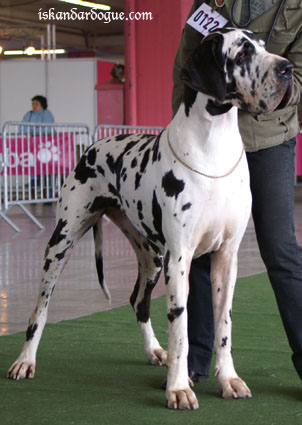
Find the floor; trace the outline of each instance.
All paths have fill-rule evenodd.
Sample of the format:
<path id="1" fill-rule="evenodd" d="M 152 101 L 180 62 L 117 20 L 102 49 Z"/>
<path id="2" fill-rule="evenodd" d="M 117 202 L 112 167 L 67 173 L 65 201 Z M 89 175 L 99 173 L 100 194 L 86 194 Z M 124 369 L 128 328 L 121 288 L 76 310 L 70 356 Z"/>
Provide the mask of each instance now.
<path id="1" fill-rule="evenodd" d="M 77 245 L 58 283 L 50 304 L 48 321 L 53 322 L 74 318 L 127 304 L 135 282 L 137 273 L 135 256 L 128 242 L 118 229 L 110 222 L 106 222 L 104 226 L 104 264 L 106 281 L 111 293 L 112 301 L 110 306 L 98 284 L 94 262 L 94 251 L 92 239 L 92 235 L 89 231 Z M 0 336 L 26 329 L 29 316 L 35 304 L 38 291 L 44 251 L 54 226 L 55 220 L 55 206 L 38 204 L 30 206 L 30 210 L 46 228 L 40 231 L 16 205 L 7 214 L 20 227 L 21 232 L 17 233 L 0 219 L 0 232 L 1 236 L 0 251 Z M 249 224 L 240 248 L 239 257 L 239 269 L 238 273 L 240 277 L 249 275 L 264 271 L 264 266 L 260 257 L 255 237 L 252 219 Z M 296 233 L 298 241 L 302 244 L 302 187 L 298 186 L 296 195 L 295 214 Z M 158 296 L 164 294 L 163 277 L 153 291 L 153 296 Z"/>

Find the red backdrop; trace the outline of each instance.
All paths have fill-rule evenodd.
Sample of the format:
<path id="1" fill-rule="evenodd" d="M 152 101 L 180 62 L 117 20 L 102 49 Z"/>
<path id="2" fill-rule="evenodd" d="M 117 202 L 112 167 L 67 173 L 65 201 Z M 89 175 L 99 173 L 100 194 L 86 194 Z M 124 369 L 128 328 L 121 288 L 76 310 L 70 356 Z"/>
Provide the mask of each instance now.
<path id="1" fill-rule="evenodd" d="M 125 73 L 126 77 L 125 92 L 125 123 L 131 125 L 155 125 L 166 126 L 171 119 L 172 114 L 171 105 L 172 83 L 172 73 L 173 63 L 187 15 L 193 3 L 193 0 L 125 0 L 125 13 L 132 12 L 152 12 L 153 17 L 151 21 L 142 20 L 134 21 L 125 21 Z"/>

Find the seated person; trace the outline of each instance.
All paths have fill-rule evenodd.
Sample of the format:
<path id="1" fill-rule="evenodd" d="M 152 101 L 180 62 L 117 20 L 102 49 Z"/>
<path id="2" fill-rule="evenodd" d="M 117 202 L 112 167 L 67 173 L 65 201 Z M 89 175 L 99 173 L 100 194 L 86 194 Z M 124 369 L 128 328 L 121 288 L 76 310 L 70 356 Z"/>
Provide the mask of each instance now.
<path id="1" fill-rule="evenodd" d="M 45 96 L 37 95 L 32 98 L 32 110 L 28 111 L 23 118 L 22 122 L 43 123 L 54 123 L 54 118 L 51 112 L 47 108 L 47 100 Z M 31 136 L 34 134 L 34 127 L 23 126 L 22 128 L 24 132 L 29 131 Z M 50 133 L 49 129 L 46 129 L 48 135 Z M 37 130 L 36 133 L 38 135 Z"/>

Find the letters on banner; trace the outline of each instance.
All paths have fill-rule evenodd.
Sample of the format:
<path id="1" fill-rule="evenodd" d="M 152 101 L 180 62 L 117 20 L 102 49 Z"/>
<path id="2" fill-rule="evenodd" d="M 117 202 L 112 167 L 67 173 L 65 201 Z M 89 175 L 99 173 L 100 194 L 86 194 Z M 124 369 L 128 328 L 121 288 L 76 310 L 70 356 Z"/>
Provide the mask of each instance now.
<path id="1" fill-rule="evenodd" d="M 49 137 L 32 137 L 28 138 L 24 137 L 11 137 L 6 139 L 7 155 L 7 159 L 6 164 L 9 175 L 35 175 L 69 174 L 75 165 L 74 139 L 72 134 L 67 133 L 65 134 L 56 134 L 53 138 Z M 0 141 L 0 159 L 3 163 L 2 143 Z"/>

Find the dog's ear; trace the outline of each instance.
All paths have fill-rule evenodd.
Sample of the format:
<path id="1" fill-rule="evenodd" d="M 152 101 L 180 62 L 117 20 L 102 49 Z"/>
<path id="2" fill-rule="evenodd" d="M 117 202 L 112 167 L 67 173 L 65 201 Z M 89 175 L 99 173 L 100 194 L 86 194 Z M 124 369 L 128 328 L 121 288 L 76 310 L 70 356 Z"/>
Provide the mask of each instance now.
<path id="1" fill-rule="evenodd" d="M 224 70 L 224 57 L 222 53 L 223 36 L 217 32 L 204 38 L 200 44 L 186 62 L 181 72 L 180 77 L 187 84 L 194 89 L 212 97 L 221 102 L 225 101 L 226 91 L 226 80 Z"/>

